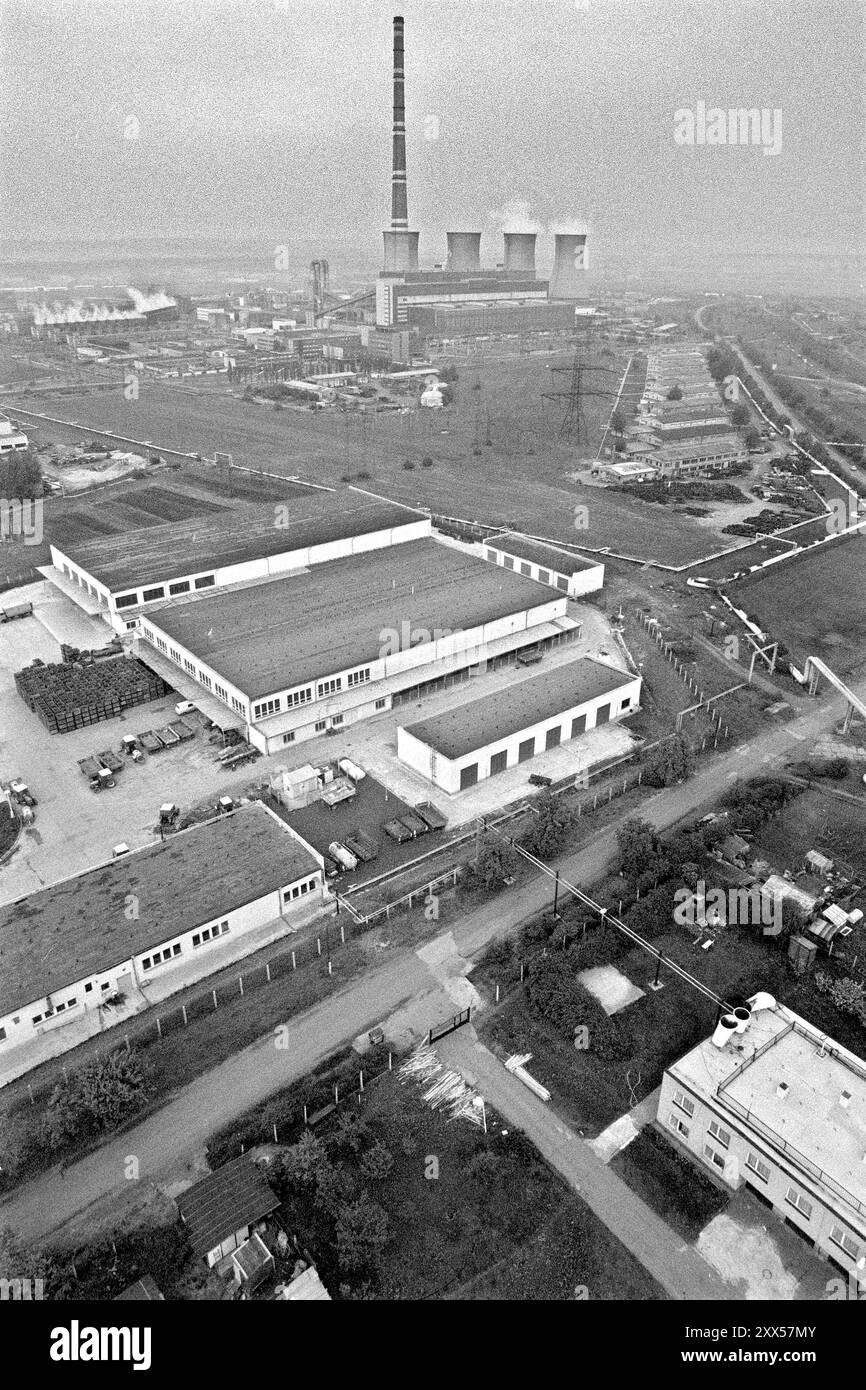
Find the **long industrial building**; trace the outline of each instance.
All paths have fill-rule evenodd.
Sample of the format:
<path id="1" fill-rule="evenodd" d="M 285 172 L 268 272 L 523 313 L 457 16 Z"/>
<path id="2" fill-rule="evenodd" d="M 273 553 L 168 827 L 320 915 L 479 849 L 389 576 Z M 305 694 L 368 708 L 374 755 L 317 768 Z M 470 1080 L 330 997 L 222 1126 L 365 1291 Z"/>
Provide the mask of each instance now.
<path id="1" fill-rule="evenodd" d="M 491 565 L 457 547 L 426 538 L 318 564 L 301 573 L 207 595 L 180 597 L 150 610 L 141 620 L 141 657 L 169 679 L 187 677 L 200 697 L 214 697 L 233 712 L 250 741 L 265 754 L 385 710 L 408 691 L 416 694 L 491 660 L 503 660 L 527 648 L 557 645 L 580 636 L 580 623 L 567 615 L 567 595 L 554 587 Z"/>
<path id="2" fill-rule="evenodd" d="M 499 533 L 482 545 L 482 553 L 485 559 L 545 584 L 549 584 L 568 594 L 573 599 L 602 590 L 604 578 L 604 565 L 546 542 L 538 541 L 516 532 Z"/>
<path id="3" fill-rule="evenodd" d="M 866 1291 L 866 1064 L 768 994 L 757 994 L 740 1014 L 721 1019 L 715 1033 L 668 1068 L 662 1081 L 657 1122 L 718 1179 L 736 1191 L 744 1185 L 847 1274 L 854 1274 Z"/>
<path id="4" fill-rule="evenodd" d="M 452 796 L 513 766 L 638 709 L 642 678 L 584 657 L 537 675 L 516 681 L 508 687 L 442 713 L 398 729 L 398 755 L 400 760 Z"/>
<path id="5" fill-rule="evenodd" d="M 118 632 L 137 631 L 142 613 L 167 599 L 264 579 L 352 555 L 416 540 L 431 534 L 430 518 L 401 504 L 370 500 L 357 493 L 339 501 L 330 492 L 310 492 L 309 496 L 292 498 L 290 502 L 244 507 L 216 516 L 209 515 L 106 537 L 78 545 L 51 544 L 52 564 L 40 571 L 79 606 L 100 615 Z"/>
<path id="6" fill-rule="evenodd" d="M 327 896 L 322 857 L 267 807 L 254 803 L 58 883 L 0 909 L 0 1073 L 6 1081 L 141 1010 L 157 999 L 185 986 L 291 930 L 312 905 L 322 906 Z"/>

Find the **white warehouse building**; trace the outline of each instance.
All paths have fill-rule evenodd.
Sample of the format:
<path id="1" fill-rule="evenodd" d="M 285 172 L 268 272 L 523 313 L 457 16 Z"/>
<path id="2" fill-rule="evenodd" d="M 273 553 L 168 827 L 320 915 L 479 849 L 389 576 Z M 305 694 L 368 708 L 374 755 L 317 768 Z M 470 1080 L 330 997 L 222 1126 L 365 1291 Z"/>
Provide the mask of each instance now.
<path id="1" fill-rule="evenodd" d="M 580 658 L 544 673 L 528 677 L 474 701 L 398 729 L 398 758 L 451 796 L 476 785 L 480 781 L 638 709 L 642 678 L 588 658 Z"/>
<path id="2" fill-rule="evenodd" d="M 257 802 L 48 887 L 0 909 L 0 1084 L 4 1084 L 51 1056 L 57 1055 L 294 929 L 329 903 L 322 857 L 270 809 Z"/>

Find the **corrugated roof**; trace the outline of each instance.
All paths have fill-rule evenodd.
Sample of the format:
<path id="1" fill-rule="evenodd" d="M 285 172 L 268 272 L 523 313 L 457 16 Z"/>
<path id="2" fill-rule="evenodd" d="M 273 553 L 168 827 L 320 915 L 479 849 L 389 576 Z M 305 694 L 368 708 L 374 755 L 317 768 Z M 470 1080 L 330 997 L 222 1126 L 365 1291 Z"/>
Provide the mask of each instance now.
<path id="1" fill-rule="evenodd" d="M 246 1226 L 253 1225 L 279 1207 L 279 1200 L 260 1171 L 248 1156 L 243 1156 L 226 1164 L 191 1187 L 177 1198 L 177 1205 L 189 1231 L 192 1248 L 196 1255 L 205 1256 L 229 1236 Z"/>

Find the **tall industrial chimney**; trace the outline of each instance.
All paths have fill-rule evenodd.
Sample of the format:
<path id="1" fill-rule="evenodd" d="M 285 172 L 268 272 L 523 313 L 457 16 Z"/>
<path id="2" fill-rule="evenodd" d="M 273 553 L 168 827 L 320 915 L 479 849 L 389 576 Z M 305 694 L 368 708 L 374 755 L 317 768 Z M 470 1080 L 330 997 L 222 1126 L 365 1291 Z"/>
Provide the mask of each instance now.
<path id="1" fill-rule="evenodd" d="M 504 274 L 513 278 L 535 279 L 535 253 L 536 233 L 506 232 L 504 234 Z"/>
<path id="2" fill-rule="evenodd" d="M 417 270 L 419 233 L 408 230 L 405 122 L 404 71 L 404 19 L 395 15 L 393 22 L 393 84 L 391 229 L 384 233 L 384 270 L 389 271 Z"/>
<path id="3" fill-rule="evenodd" d="M 580 298 L 587 292 L 582 282 L 587 266 L 586 234 L 556 234 L 554 264 L 550 284 L 549 296 L 553 300 L 571 300 Z"/>
<path id="4" fill-rule="evenodd" d="M 447 257 L 446 266 L 447 270 L 476 272 L 480 270 L 480 252 L 481 232 L 458 232 L 448 231 L 447 236 Z"/>

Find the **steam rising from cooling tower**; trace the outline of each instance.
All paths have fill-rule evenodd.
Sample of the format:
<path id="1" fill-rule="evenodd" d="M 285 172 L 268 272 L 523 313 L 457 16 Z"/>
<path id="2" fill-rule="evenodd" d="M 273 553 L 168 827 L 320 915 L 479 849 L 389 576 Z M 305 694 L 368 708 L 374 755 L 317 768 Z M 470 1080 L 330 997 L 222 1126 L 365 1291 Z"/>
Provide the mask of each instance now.
<path id="1" fill-rule="evenodd" d="M 419 234 L 408 230 L 408 212 L 406 160 L 405 116 L 404 19 L 395 15 L 393 22 L 393 90 L 391 230 L 384 232 L 384 270 L 401 271 L 418 269 L 418 244 Z"/>

